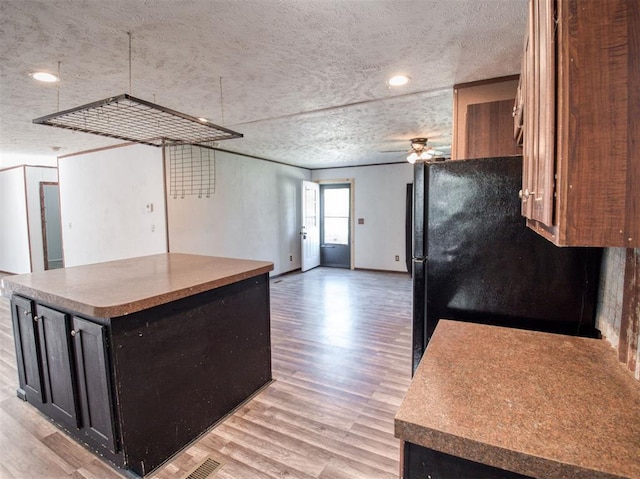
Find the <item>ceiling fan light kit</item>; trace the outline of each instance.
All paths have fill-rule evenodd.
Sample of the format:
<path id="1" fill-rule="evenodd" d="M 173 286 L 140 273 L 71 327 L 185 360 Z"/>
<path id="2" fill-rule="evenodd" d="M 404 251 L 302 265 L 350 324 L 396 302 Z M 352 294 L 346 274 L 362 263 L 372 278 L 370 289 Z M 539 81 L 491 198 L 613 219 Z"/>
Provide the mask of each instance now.
<path id="1" fill-rule="evenodd" d="M 417 160 L 426 160 L 431 159 L 434 155 L 434 150 L 430 149 L 426 149 L 427 138 L 415 138 L 411 140 L 411 145 L 412 151 L 407 157 L 407 161 L 413 165 Z"/>

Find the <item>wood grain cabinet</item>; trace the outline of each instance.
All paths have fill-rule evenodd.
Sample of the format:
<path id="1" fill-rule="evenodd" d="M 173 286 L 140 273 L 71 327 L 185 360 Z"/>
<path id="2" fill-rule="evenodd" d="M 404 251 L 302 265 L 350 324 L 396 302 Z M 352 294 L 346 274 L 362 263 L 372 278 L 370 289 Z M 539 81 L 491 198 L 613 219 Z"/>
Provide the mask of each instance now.
<path id="1" fill-rule="evenodd" d="M 513 100 L 504 100 L 487 102 L 468 105 L 466 129 L 467 136 L 466 147 L 466 158 L 480 158 L 521 155 L 521 149 L 512 135 L 512 114 Z"/>
<path id="2" fill-rule="evenodd" d="M 112 452 L 116 451 L 113 409 L 111 403 L 111 378 L 108 366 L 105 327 L 82 318 L 68 314 L 19 296 L 14 296 L 12 300 L 12 313 L 19 377 L 18 396 L 29 402 L 73 435 L 99 449 L 105 448 Z"/>
<path id="3" fill-rule="evenodd" d="M 530 0 L 528 32 L 521 76 L 524 163 L 522 197 L 522 213 L 527 219 L 528 226 L 559 246 L 640 247 L 640 69 L 640 2 L 624 0 Z"/>

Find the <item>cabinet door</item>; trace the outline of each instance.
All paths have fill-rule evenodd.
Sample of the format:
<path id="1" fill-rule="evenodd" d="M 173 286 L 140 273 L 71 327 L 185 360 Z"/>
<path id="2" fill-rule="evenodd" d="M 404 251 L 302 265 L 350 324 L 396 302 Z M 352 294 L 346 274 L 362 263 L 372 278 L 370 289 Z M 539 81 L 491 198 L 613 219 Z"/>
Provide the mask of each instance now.
<path id="1" fill-rule="evenodd" d="M 36 308 L 38 319 L 38 331 L 42 358 L 42 372 L 46 401 L 43 411 L 62 425 L 72 428 L 78 428 L 77 402 L 74 389 L 75 377 L 72 361 L 69 321 L 69 315 L 38 304 Z"/>
<path id="2" fill-rule="evenodd" d="M 467 153 L 466 158 L 482 158 L 498 156 L 507 156 L 518 155 L 522 153 L 512 134 L 513 122 L 513 100 L 500 100 L 496 101 L 467 105 L 466 122 L 466 149 Z"/>
<path id="3" fill-rule="evenodd" d="M 535 162 L 536 157 L 534 149 L 536 134 L 536 118 L 534 104 L 535 100 L 534 91 L 534 45 L 536 38 L 534 30 L 533 6 L 533 0 L 529 1 L 528 31 L 525 42 L 522 77 L 524 105 L 523 118 L 523 166 L 522 201 L 522 215 L 528 218 L 532 218 L 532 201 L 529 201 L 530 193 L 533 189 Z"/>
<path id="4" fill-rule="evenodd" d="M 555 15 L 554 0 L 530 0 L 528 43 L 525 47 L 525 67 L 526 83 L 524 151 L 523 194 L 523 215 L 551 227 L 553 223 L 555 184 L 555 129 L 556 125 L 555 94 Z"/>
<path id="5" fill-rule="evenodd" d="M 104 445 L 116 453 L 116 444 L 114 430 L 111 383 L 107 358 L 106 328 L 78 317 L 73 317 L 72 330 L 79 394 L 79 403 L 82 422 L 82 428 L 87 435 L 99 443 Z"/>
<path id="6" fill-rule="evenodd" d="M 33 313 L 33 302 L 24 298 L 14 296 L 12 300 L 12 316 L 19 382 L 18 396 L 32 403 L 44 403 L 44 397 L 40 364 L 41 364 L 39 342 L 36 325 L 37 318 Z"/>

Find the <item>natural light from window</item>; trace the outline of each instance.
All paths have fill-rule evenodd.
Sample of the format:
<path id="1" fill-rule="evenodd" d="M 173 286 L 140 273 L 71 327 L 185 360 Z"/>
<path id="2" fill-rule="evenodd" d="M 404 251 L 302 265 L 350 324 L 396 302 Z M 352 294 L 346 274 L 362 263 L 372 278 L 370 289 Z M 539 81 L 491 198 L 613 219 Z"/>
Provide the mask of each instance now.
<path id="1" fill-rule="evenodd" d="M 324 225 L 323 244 L 334 244 L 347 245 L 349 237 L 349 196 L 350 192 L 349 188 L 328 188 L 323 190 L 324 198 Z"/>

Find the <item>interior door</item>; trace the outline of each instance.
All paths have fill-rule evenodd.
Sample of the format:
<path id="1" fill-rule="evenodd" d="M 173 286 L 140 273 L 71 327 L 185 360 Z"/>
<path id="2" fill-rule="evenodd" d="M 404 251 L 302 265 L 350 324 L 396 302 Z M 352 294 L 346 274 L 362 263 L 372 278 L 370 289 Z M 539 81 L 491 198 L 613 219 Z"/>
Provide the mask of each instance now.
<path id="1" fill-rule="evenodd" d="M 301 270 L 304 272 L 320 265 L 320 227 L 319 223 L 320 215 L 320 189 L 319 184 L 307 181 L 302 181 L 302 225 L 300 234 L 301 238 Z"/>

